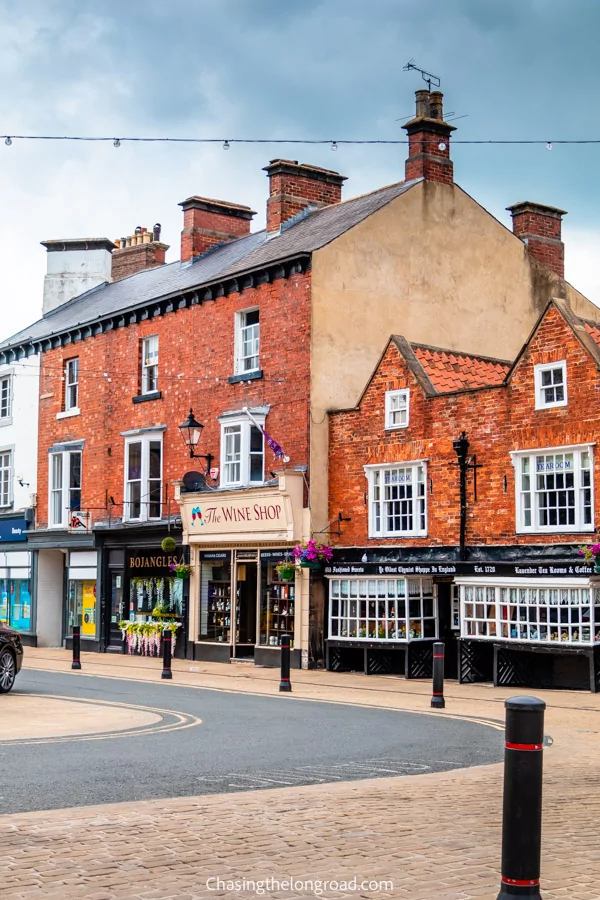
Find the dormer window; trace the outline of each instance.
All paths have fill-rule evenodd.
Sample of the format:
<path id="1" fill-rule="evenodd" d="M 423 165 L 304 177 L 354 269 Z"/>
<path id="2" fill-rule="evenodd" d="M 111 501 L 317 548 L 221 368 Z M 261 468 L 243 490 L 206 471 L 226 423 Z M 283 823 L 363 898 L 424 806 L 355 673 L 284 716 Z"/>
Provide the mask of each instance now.
<path id="1" fill-rule="evenodd" d="M 385 397 L 385 429 L 396 429 L 408 427 L 409 417 L 409 389 L 387 391 Z"/>
<path id="2" fill-rule="evenodd" d="M 544 409 L 558 407 L 567 405 L 567 388 L 566 361 L 536 365 L 534 369 L 535 395 L 535 409 Z"/>

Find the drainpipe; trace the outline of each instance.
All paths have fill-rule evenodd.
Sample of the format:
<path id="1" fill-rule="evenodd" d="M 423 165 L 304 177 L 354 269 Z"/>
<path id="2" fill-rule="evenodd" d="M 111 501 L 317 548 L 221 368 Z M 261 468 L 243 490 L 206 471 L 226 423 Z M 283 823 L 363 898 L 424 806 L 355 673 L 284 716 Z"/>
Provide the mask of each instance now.
<path id="1" fill-rule="evenodd" d="M 468 453 L 469 443 L 465 432 L 463 431 L 457 440 L 453 441 L 453 448 L 457 455 L 457 463 L 459 468 L 460 490 L 460 543 L 459 558 L 462 562 L 467 559 L 466 538 L 467 494 L 467 471 L 469 466 L 468 459 Z"/>

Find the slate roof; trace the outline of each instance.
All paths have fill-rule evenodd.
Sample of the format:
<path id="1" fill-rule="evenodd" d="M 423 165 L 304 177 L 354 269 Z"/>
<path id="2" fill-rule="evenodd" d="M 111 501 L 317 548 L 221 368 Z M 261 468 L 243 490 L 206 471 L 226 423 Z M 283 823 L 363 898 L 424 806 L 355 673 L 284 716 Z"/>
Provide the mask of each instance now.
<path id="1" fill-rule="evenodd" d="M 216 247 L 190 264 L 173 263 L 140 272 L 114 283 L 104 283 L 62 305 L 28 327 L 0 343 L 0 350 L 30 344 L 156 300 L 173 297 L 184 291 L 217 283 L 243 273 L 255 271 L 280 262 L 310 253 L 326 245 L 417 184 L 419 180 L 396 183 L 365 195 L 314 211 L 297 222 L 289 225 L 278 235 L 268 239 L 265 230 Z"/>
<path id="2" fill-rule="evenodd" d="M 511 365 L 508 361 L 472 355 L 411 343 L 414 354 L 437 393 L 443 393 L 473 388 L 477 388 L 502 384 Z"/>

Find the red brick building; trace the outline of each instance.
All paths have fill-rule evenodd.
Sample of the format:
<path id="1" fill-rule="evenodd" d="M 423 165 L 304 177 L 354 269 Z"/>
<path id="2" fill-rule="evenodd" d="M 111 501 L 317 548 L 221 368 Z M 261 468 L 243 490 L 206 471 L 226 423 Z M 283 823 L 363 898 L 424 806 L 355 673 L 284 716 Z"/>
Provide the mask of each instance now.
<path id="1" fill-rule="evenodd" d="M 370 672 L 404 668 L 409 676 L 429 672 L 432 639 L 446 640 L 451 674 L 456 674 L 456 641 L 460 637 L 460 677 L 466 681 L 493 677 L 501 684 L 589 684 L 591 660 L 593 690 L 599 682 L 596 647 L 600 646 L 600 589 L 592 570 L 577 553 L 578 545 L 591 542 L 598 518 L 595 485 L 600 484 L 600 459 L 596 451 L 600 386 L 600 332 L 595 324 L 579 319 L 563 301 L 551 301 L 522 350 L 512 363 L 411 343 L 399 336 L 392 337 L 356 408 L 330 414 L 330 516 L 340 513 L 345 522 L 328 575 L 330 582 L 329 617 L 329 666 L 355 666 L 361 653 Z"/>
<path id="2" fill-rule="evenodd" d="M 404 180 L 342 203 L 342 174 L 289 160 L 274 160 L 265 168 L 269 181 L 266 230 L 250 233 L 253 211 L 246 205 L 192 195 L 182 203 L 181 259 L 167 264 L 159 225 L 113 242 L 103 238 L 45 242 L 48 258 L 42 319 L 0 344 L 0 364 L 12 365 L 28 355 L 41 358 L 36 526 L 28 535 L 28 547 L 34 554 L 33 603 L 39 643 L 57 645 L 67 640 L 78 618 L 89 648 L 120 650 L 122 620 L 141 627 L 175 614 L 178 626 L 178 651 L 202 660 L 252 656 L 260 663 L 278 662 L 275 650 L 284 631 L 294 634 L 294 663 L 306 665 L 323 655 L 325 581 L 302 572 L 291 585 L 281 585 L 273 567 L 299 540 L 336 533 L 339 510 L 328 508 L 328 411 L 355 403 L 389 333 L 402 329 L 407 340 L 441 343 L 475 354 L 514 355 L 551 296 L 563 297 L 573 311 L 593 320 L 599 310 L 565 281 L 560 209 L 527 203 L 512 207 L 514 231 L 497 221 L 455 183 L 450 148 L 453 126 L 444 121 L 441 93 L 418 91 L 415 117 L 404 126 L 410 139 Z M 172 559 L 161 543 L 174 533 L 177 559 L 193 566 L 189 581 L 164 575 Z M 192 446 L 186 449 L 179 428 L 191 411 Z"/>

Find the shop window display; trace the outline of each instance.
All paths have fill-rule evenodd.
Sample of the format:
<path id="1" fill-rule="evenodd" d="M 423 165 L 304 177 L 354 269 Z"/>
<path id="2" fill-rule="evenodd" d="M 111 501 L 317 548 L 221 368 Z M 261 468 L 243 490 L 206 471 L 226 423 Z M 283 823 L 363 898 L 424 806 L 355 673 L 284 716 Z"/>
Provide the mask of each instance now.
<path id="1" fill-rule="evenodd" d="M 223 553 L 221 557 L 205 559 L 201 563 L 200 606 L 200 641 L 214 641 L 224 643 L 231 643 L 233 638 L 232 631 L 232 605 L 231 586 L 232 576 L 231 553 Z"/>
<path id="2" fill-rule="evenodd" d="M 0 578 L 0 622 L 19 631 L 26 632 L 31 631 L 31 606 L 30 583 L 28 578 L 22 579 Z"/>
<path id="3" fill-rule="evenodd" d="M 290 644 L 293 648 L 293 641 L 295 625 L 295 578 L 288 581 L 279 578 L 276 569 L 276 562 L 261 560 L 261 595 L 259 640 L 261 645 L 270 646 L 280 646 L 282 635 L 289 634 L 291 639 Z M 283 553 L 278 560 L 285 558 Z"/>
<path id="4" fill-rule="evenodd" d="M 329 638 L 339 640 L 406 641 L 436 638 L 436 619 L 432 580 L 427 578 L 392 578 L 380 579 L 331 579 L 330 587 Z"/>
<path id="5" fill-rule="evenodd" d="M 557 643 L 565 645 L 588 645 L 600 642 L 600 589 L 588 586 L 543 586 L 534 584 L 517 586 L 487 585 L 460 585 L 461 603 L 462 638 L 489 639 L 536 643 Z"/>

